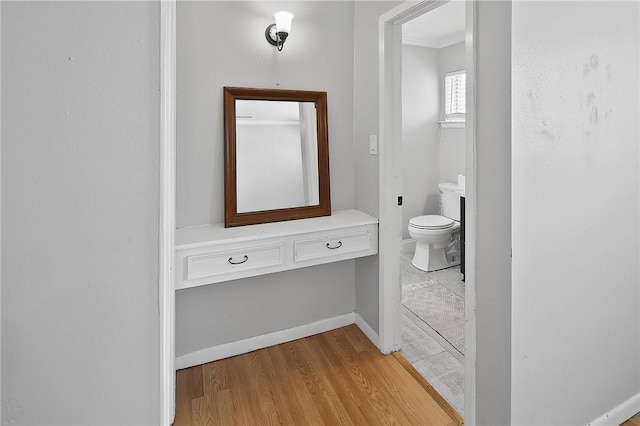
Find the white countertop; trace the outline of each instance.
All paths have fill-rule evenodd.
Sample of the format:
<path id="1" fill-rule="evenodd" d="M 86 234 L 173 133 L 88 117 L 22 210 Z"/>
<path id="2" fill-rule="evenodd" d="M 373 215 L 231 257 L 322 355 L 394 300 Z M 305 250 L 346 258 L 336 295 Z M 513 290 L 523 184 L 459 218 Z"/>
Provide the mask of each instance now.
<path id="1" fill-rule="evenodd" d="M 308 232 L 322 231 L 349 226 L 367 225 L 377 223 L 377 219 L 357 210 L 335 211 L 329 216 L 253 225 L 225 228 L 223 223 L 181 228 L 176 230 L 175 237 L 175 249 L 182 250 L 207 245 L 213 241 L 236 242 L 266 238 L 275 236 L 292 235 Z"/>

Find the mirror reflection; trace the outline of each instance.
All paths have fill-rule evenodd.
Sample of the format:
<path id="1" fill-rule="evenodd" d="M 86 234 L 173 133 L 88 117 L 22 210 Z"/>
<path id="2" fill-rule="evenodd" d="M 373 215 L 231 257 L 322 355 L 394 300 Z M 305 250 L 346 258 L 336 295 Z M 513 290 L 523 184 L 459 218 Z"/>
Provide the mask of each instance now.
<path id="1" fill-rule="evenodd" d="M 237 213 L 315 205 L 319 203 L 317 140 L 317 125 L 315 103 L 311 102 L 248 100 L 236 100 L 236 167 L 237 189 Z"/>
<path id="2" fill-rule="evenodd" d="M 331 215 L 330 202 L 327 109 L 326 92 L 291 90 L 224 87 L 225 138 L 225 226 L 236 226 Z"/>

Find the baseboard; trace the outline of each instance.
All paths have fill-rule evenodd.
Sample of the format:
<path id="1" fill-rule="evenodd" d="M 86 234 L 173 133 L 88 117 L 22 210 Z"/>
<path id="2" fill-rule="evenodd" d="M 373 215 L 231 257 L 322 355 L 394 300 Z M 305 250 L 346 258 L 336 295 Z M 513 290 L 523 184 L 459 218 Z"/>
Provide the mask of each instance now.
<path id="1" fill-rule="evenodd" d="M 402 240 L 401 247 L 401 252 L 404 253 L 411 253 L 415 252 L 416 243 L 416 239 L 404 239 L 406 240 Z"/>
<path id="2" fill-rule="evenodd" d="M 379 341 L 379 337 L 377 333 L 372 329 L 358 313 L 355 313 L 355 323 L 359 328 L 365 335 L 376 347 L 380 348 Z"/>
<path id="3" fill-rule="evenodd" d="M 640 411 L 640 394 L 637 394 L 603 415 L 589 423 L 588 426 L 615 426 L 619 425 Z"/>
<path id="4" fill-rule="evenodd" d="M 218 360 L 264 348 L 306 337 L 349 325 L 355 323 L 355 313 L 351 312 L 343 315 L 283 330 L 211 347 L 176 357 L 175 365 L 177 370 L 186 368 Z"/>

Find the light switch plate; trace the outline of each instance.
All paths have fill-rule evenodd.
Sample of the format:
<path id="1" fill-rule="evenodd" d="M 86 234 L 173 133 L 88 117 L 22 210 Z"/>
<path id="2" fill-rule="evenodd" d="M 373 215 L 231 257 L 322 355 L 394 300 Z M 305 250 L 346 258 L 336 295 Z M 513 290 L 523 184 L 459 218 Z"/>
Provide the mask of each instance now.
<path id="1" fill-rule="evenodd" d="M 378 155 L 378 143 L 377 136 L 375 135 L 370 135 L 369 138 L 369 151 L 370 155 Z"/>

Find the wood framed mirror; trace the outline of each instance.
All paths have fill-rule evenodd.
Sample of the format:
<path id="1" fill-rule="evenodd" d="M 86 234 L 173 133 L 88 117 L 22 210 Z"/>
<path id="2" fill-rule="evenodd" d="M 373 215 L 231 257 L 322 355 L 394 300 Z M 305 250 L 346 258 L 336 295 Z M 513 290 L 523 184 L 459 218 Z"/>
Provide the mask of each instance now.
<path id="1" fill-rule="evenodd" d="M 331 215 L 330 195 L 327 108 L 327 92 L 294 90 L 224 87 L 224 133 L 225 227 L 230 227 Z"/>

